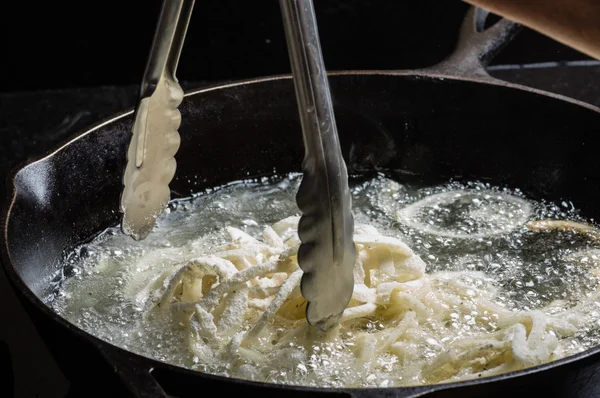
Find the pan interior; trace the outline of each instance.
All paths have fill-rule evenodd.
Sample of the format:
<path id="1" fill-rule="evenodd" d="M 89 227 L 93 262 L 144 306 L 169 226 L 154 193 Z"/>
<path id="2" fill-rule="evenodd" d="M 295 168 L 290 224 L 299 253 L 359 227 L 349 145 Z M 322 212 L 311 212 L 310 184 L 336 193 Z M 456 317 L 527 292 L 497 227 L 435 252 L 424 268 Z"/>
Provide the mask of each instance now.
<path id="1" fill-rule="evenodd" d="M 594 183 L 598 165 L 594 156 L 599 127 L 597 111 L 573 103 L 527 91 L 466 81 L 410 76 L 351 75 L 332 76 L 331 83 L 341 144 L 351 174 L 371 177 L 378 171 L 399 183 L 417 187 L 438 186 L 452 180 L 460 182 L 477 181 L 500 187 L 518 188 L 530 200 L 547 200 L 556 203 L 573 202 L 587 220 L 597 217 L 600 188 Z M 53 293 L 52 282 L 56 277 L 65 253 L 107 228 L 118 224 L 120 180 L 131 121 L 127 116 L 111 122 L 79 138 L 52 155 L 21 170 L 15 177 L 16 196 L 8 219 L 7 245 L 16 273 L 38 297 L 47 300 Z M 181 197 L 229 182 L 298 171 L 303 152 L 291 81 L 287 79 L 274 79 L 231 86 L 188 96 L 182 104 L 181 149 L 177 156 L 178 173 L 172 185 L 174 197 Z"/>

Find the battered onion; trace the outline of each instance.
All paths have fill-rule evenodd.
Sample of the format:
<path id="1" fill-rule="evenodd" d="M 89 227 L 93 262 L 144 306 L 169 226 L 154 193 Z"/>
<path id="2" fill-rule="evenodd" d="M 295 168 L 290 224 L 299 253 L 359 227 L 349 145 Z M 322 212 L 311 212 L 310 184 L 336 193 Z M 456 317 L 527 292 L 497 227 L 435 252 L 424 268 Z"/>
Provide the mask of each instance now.
<path id="1" fill-rule="evenodd" d="M 341 320 L 340 326 L 326 334 L 309 327 L 304 318 L 305 302 L 299 291 L 300 272 L 296 257 L 299 242 L 296 231 L 298 217 L 289 217 L 265 229 L 262 240 L 258 240 L 235 228 L 226 229 L 232 242 L 211 252 L 174 266 L 148 283 L 132 280 L 128 292 L 139 302 L 146 305 L 147 317 L 164 317 L 186 331 L 188 350 L 204 361 L 216 360 L 230 364 L 227 373 L 252 379 L 259 378 L 261 365 L 276 362 L 280 368 L 305 373 L 313 371 L 328 372 L 335 378 L 335 366 L 356 372 L 355 387 L 374 380 L 379 386 L 395 385 L 402 378 L 404 384 L 438 383 L 494 375 L 540 364 L 563 356 L 563 346 L 582 324 L 595 295 L 576 307 L 567 310 L 564 303 L 555 302 L 540 310 L 521 312 L 508 310 L 494 301 L 497 290 L 492 279 L 479 272 L 451 272 L 425 273 L 425 263 L 409 247 L 398 239 L 381 235 L 374 227 L 356 225 L 355 240 L 358 254 L 354 272 L 355 282 L 353 297 Z M 324 363 L 318 353 L 324 349 L 333 349 L 328 361 L 335 362 L 335 355 L 344 355 L 337 364 Z M 529 224 L 530 228 L 546 228 L 545 224 Z M 528 209 L 514 225 L 525 221 Z"/>

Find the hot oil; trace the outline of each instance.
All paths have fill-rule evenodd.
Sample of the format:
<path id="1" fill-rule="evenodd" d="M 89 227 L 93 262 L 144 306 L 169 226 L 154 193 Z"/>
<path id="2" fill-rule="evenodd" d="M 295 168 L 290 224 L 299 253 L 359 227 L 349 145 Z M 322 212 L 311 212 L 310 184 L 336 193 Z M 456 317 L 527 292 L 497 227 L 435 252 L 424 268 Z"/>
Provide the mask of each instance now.
<path id="1" fill-rule="evenodd" d="M 291 341 L 274 353 L 269 364 L 261 368 L 245 365 L 234 371 L 229 363 L 216 361 L 209 363 L 191 354 L 185 342 L 185 333 L 167 321 L 144 319 L 145 297 L 138 289 L 151 278 L 189 259 L 193 253 L 207 252 L 228 240 L 223 228 L 233 226 L 259 238 L 265 226 L 299 212 L 294 202 L 301 176 L 291 175 L 286 177 L 236 183 L 198 195 L 192 199 L 172 203 L 147 239 L 137 242 L 127 237 L 117 228 L 107 230 L 90 243 L 77 248 L 65 259 L 56 295 L 51 304 L 57 312 L 76 325 L 105 340 L 134 352 L 166 362 L 207 372 L 270 382 L 338 387 L 360 383 L 365 386 L 409 385 L 422 383 L 417 374 L 403 374 L 401 360 L 388 354 L 377 357 L 379 373 L 367 374 L 346 365 L 352 362 L 353 334 L 385 328 L 376 318 L 364 319 L 341 331 L 341 339 L 333 341 L 315 339 L 312 347 L 297 346 Z M 600 266 L 600 252 L 589 252 L 595 243 L 573 232 L 532 232 L 523 225 L 527 221 L 541 219 L 565 219 L 582 221 L 571 203 L 546 203 L 529 201 L 519 190 L 500 189 L 481 183 L 452 183 L 441 186 L 416 189 L 409 188 L 383 176 L 352 183 L 354 222 L 375 226 L 382 234 L 400 238 L 426 262 L 428 273 L 446 271 L 470 271 L 483 273 L 485 278 L 464 276 L 465 282 L 479 288 L 498 287 L 497 302 L 507 308 L 525 310 L 542 308 L 557 300 L 563 300 L 574 306 L 595 292 L 599 282 L 593 271 Z M 457 313 L 441 332 L 432 325 L 429 348 L 422 348 L 423 359 L 437 355 L 439 343 L 477 333 L 493 331 L 496 326 L 493 319 L 483 325 L 472 320 L 481 314 L 461 315 Z M 593 320 L 600 312 L 597 306 L 590 304 L 587 310 L 589 321 L 571 341 L 567 355 L 600 343 L 600 327 Z M 421 208 L 409 207 L 415 202 L 424 204 Z"/>
<path id="2" fill-rule="evenodd" d="M 379 214 L 378 219 L 389 218 L 385 231 L 406 241 L 427 263 L 427 272 L 448 271 L 480 271 L 492 277 L 502 286 L 500 298 L 509 308 L 518 308 L 524 310 L 538 308 L 555 300 L 571 300 L 575 302 L 596 289 L 598 280 L 586 271 L 600 264 L 600 257 L 581 260 L 576 254 L 594 248 L 593 241 L 575 232 L 532 232 L 524 226 L 527 221 L 545 219 L 564 219 L 585 222 L 571 203 L 563 202 L 558 204 L 529 201 L 519 190 L 498 189 L 482 183 L 452 184 L 430 188 L 412 190 L 389 180 L 379 178 L 367 183 L 366 194 L 376 206 L 369 210 L 368 216 Z M 442 194 L 446 199 L 432 202 L 419 211 L 411 212 L 413 225 L 407 226 L 399 213 L 410 204 Z M 416 222 L 426 224 L 430 232 L 421 232 Z M 457 195 L 466 190 L 470 195 Z M 440 230 L 439 235 L 431 234 L 435 230 Z"/>

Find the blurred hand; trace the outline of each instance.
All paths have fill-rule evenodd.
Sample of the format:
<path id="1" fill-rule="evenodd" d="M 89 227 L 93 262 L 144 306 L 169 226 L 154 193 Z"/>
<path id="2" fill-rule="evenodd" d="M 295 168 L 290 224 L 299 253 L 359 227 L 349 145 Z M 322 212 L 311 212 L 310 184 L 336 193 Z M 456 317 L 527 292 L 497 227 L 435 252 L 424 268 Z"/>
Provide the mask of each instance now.
<path id="1" fill-rule="evenodd" d="M 596 0 L 464 0 L 468 3 L 485 9 L 491 12 L 524 25 L 594 58 L 600 60 L 600 1 Z"/>

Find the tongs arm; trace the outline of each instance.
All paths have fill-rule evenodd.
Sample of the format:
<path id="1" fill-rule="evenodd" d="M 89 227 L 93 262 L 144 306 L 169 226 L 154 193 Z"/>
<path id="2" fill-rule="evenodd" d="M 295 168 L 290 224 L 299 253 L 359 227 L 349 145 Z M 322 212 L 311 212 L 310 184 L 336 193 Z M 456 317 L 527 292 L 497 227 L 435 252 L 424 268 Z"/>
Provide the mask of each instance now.
<path id="1" fill-rule="evenodd" d="M 164 210 L 170 199 L 170 190 L 169 185 L 175 174 L 176 164 L 174 157 L 179 148 L 180 140 L 178 131 L 181 121 L 181 116 L 177 108 L 183 99 L 183 92 L 176 77 L 176 71 L 185 36 L 195 0 L 164 0 L 149 57 L 140 90 L 140 94 L 135 113 L 132 136 L 127 155 L 127 164 L 123 178 L 123 190 L 121 198 L 123 217 L 122 229 L 127 234 L 138 240 L 146 237 L 155 225 L 156 219 Z"/>
<path id="2" fill-rule="evenodd" d="M 353 273 L 356 255 L 353 239 L 354 222 L 351 210 L 351 197 L 348 185 L 348 176 L 339 141 L 327 75 L 321 51 L 314 8 L 312 0 L 280 0 L 305 147 L 305 155 L 303 163 L 303 178 L 297 194 L 297 204 L 302 213 L 298 228 L 298 233 L 301 243 L 298 253 L 298 263 L 304 272 L 301 281 L 301 291 L 307 301 L 306 318 L 309 323 L 324 331 L 330 330 L 337 324 L 352 296 L 354 284 Z"/>

